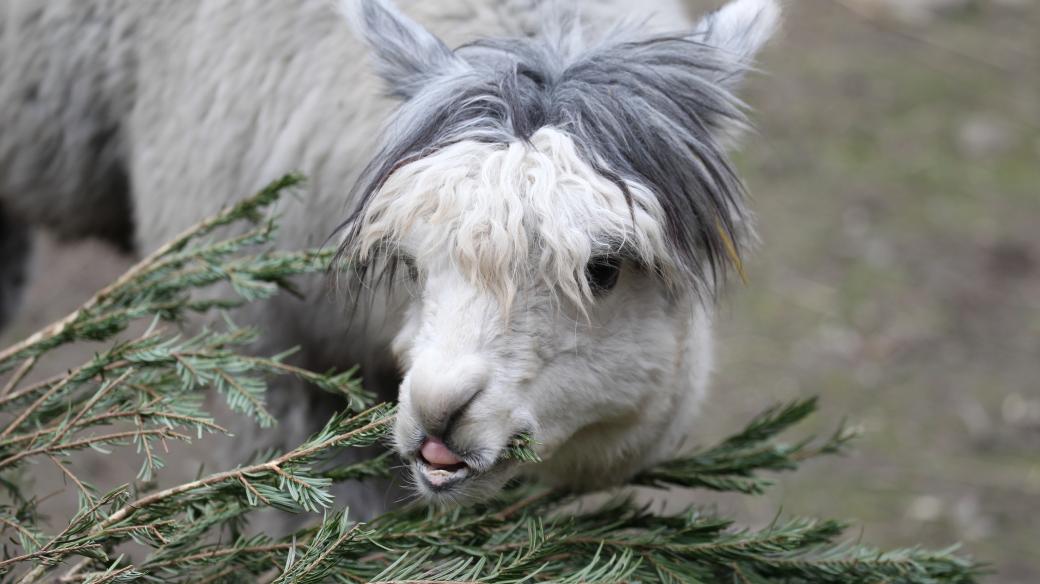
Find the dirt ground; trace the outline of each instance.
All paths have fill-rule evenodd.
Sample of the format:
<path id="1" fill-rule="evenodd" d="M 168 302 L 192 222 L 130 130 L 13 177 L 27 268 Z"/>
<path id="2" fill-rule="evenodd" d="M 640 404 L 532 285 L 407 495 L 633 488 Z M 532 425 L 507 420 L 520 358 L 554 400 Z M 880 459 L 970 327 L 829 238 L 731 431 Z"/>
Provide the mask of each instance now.
<path id="1" fill-rule="evenodd" d="M 801 0 L 792 4 L 785 38 L 772 47 L 761 66 L 770 75 L 754 80 L 749 100 L 758 111 L 760 133 L 740 159 L 758 210 L 763 245 L 748 265 L 749 283 L 725 302 L 720 334 L 722 357 L 714 388 L 712 432 L 760 408 L 763 401 L 819 393 L 823 406 L 822 426 L 844 415 L 863 427 L 865 435 L 850 458 L 817 462 L 784 480 L 765 501 L 735 504 L 756 521 L 769 521 L 780 504 L 786 513 L 845 517 L 863 526 L 863 540 L 887 546 L 963 542 L 965 550 L 995 564 L 994 583 L 1040 583 L 1040 33 L 1040 2 L 931 2 L 939 11 L 922 18 L 890 19 L 872 10 L 879 2 Z"/>
<path id="2" fill-rule="evenodd" d="M 747 262 L 748 285 L 734 284 L 719 318 L 720 360 L 708 413 L 697 433 L 707 443 L 773 401 L 820 394 L 824 413 L 813 422 L 821 433 L 845 416 L 865 433 L 850 457 L 812 462 L 798 473 L 780 476 L 769 496 L 755 499 L 677 493 L 675 500 L 709 502 L 754 524 L 768 522 L 777 512 L 845 518 L 862 527 L 862 540 L 883 547 L 921 544 L 936 548 L 960 541 L 965 551 L 993 564 L 992 583 L 1040 583 L 1040 33 L 1040 1 L 1020 0 L 887 2 L 882 0 L 790 0 L 785 33 L 767 52 L 747 94 L 760 128 L 737 159 L 756 201 L 762 245 Z M 115 277 L 131 261 L 97 244 L 58 245 L 42 236 L 28 303 L 0 340 L 2 345 L 39 328 Z"/>

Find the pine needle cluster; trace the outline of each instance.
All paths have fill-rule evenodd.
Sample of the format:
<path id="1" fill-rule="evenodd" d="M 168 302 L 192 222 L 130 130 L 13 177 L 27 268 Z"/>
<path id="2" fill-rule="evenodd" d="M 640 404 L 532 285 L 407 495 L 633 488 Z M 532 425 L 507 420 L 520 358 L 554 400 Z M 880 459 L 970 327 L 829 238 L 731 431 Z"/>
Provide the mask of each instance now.
<path id="1" fill-rule="evenodd" d="M 617 493 L 606 503 L 587 508 L 579 495 L 516 482 L 493 502 L 447 510 L 411 505 L 365 523 L 352 521 L 348 509 L 339 508 L 329 489 L 334 483 L 389 476 L 393 458 L 388 454 L 346 466 L 333 464 L 337 451 L 374 445 L 385 437 L 394 417 L 392 404 L 374 404 L 352 371 L 319 374 L 287 364 L 288 353 L 261 358 L 247 350 L 263 332 L 233 324 L 234 308 L 292 288 L 293 278 L 326 270 L 335 256 L 332 250 L 270 251 L 277 229 L 270 209 L 302 179 L 291 175 L 193 228 L 152 254 L 67 317 L 0 353 L 0 535 L 0 582 L 268 582 L 301 584 L 323 582 L 656 582 L 969 584 L 976 581 L 980 567 L 951 550 L 877 550 L 844 538 L 844 523 L 813 519 L 779 519 L 760 529 L 737 529 L 731 521 L 695 507 L 674 515 L 658 514 Z M 287 453 L 258 453 L 253 462 L 160 490 L 155 479 L 164 469 L 166 445 L 172 441 L 216 440 L 229 433 L 206 408 L 206 396 L 220 395 L 231 409 L 266 427 L 277 423 L 264 404 L 269 382 L 287 374 L 343 398 L 344 410 L 330 418 L 321 431 Z M 771 483 L 762 473 L 794 470 L 805 458 L 842 452 L 853 434 L 843 427 L 822 440 L 781 441 L 781 434 L 814 412 L 815 399 L 771 408 L 723 442 L 643 472 L 632 484 L 652 488 L 697 488 L 757 495 Z M 78 511 L 49 532 L 39 510 L 40 498 L 25 487 L 26 466 L 54 465 L 78 494 Z M 78 452 L 132 446 L 140 461 L 139 472 L 116 489 L 100 493 L 75 467 Z M 83 341 L 106 341 L 108 348 L 66 373 L 29 383 L 30 373 L 58 347 Z M 277 539 L 248 530 L 249 519 L 266 508 L 313 514 L 312 525 Z M 191 313 L 224 314 L 200 334 L 185 336 L 177 324 Z M 522 462 L 538 462 L 527 437 L 519 437 L 506 454 Z M 137 553 L 120 554 L 128 542 L 136 543 Z"/>

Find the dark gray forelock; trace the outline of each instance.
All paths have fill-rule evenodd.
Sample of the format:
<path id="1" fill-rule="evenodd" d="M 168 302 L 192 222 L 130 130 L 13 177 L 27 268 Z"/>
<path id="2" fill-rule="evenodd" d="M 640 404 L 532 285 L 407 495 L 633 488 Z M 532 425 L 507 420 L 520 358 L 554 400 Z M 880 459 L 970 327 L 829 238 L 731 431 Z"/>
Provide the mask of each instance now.
<path id="1" fill-rule="evenodd" d="M 622 189 L 632 204 L 626 181 L 643 185 L 656 195 L 667 219 L 667 234 L 676 259 L 693 286 L 702 291 L 713 291 L 729 265 L 738 260 L 734 253 L 748 237 L 743 187 L 718 139 L 728 129 L 745 123 L 741 102 L 725 88 L 728 81 L 742 73 L 744 67 L 703 42 L 703 32 L 686 35 L 640 37 L 625 29 L 614 30 L 600 43 L 578 52 L 572 49 L 577 28 L 564 21 L 554 36 L 481 40 L 457 48 L 454 54 L 467 66 L 433 79 L 401 107 L 392 120 L 382 147 L 356 187 L 360 206 L 348 222 L 343 250 L 349 249 L 359 232 L 365 204 L 396 169 L 459 141 L 506 142 L 529 139 L 539 128 L 552 126 L 570 135 L 587 161 Z"/>

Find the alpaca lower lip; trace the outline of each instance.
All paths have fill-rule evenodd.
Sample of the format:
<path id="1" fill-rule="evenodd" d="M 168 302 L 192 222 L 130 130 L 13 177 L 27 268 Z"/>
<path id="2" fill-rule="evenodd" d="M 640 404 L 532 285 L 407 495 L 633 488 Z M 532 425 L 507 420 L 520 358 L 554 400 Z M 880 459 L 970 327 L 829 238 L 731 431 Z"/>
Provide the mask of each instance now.
<path id="1" fill-rule="evenodd" d="M 417 461 L 418 473 L 431 489 L 436 490 L 441 490 L 449 488 L 453 485 L 459 483 L 472 475 L 470 467 L 464 463 L 456 464 L 447 466 L 441 465 L 432 465 L 422 460 Z"/>

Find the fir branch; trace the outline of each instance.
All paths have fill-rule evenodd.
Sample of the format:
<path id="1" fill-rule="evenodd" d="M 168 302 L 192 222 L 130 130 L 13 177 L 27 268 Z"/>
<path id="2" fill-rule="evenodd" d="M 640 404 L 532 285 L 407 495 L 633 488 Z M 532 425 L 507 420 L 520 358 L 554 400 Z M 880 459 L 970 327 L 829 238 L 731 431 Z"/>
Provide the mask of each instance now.
<path id="1" fill-rule="evenodd" d="M 491 502 L 450 509 L 401 508 L 362 524 L 350 521 L 347 509 L 334 509 L 330 487 L 334 482 L 388 476 L 393 454 L 336 467 L 334 453 L 374 445 L 385 437 L 395 415 L 390 404 L 374 405 L 353 373 L 316 373 L 285 362 L 291 351 L 270 357 L 242 354 L 260 333 L 225 320 L 225 326 L 184 339 L 155 326 L 194 311 L 229 309 L 283 290 L 294 292 L 291 277 L 325 270 L 333 250 L 246 253 L 271 242 L 277 227 L 263 213 L 297 177 L 290 177 L 193 228 L 140 263 L 69 316 L 0 354 L 0 374 L 12 371 L 0 394 L 6 424 L 0 434 L 0 483 L 10 491 L 12 504 L 0 503 L 0 528 L 19 551 L 0 560 L 0 575 L 24 569 L 19 582 L 37 582 L 79 558 L 59 579 L 63 582 L 179 581 L 184 582 L 442 582 L 671 582 L 968 584 L 976 581 L 980 566 L 950 550 L 879 550 L 844 540 L 844 524 L 830 520 L 788 519 L 757 530 L 737 529 L 730 520 L 693 508 L 675 515 L 654 514 L 623 497 L 575 513 L 577 494 L 516 482 Z M 164 466 L 156 448 L 166 440 L 227 433 L 204 408 L 202 397 L 208 390 L 223 393 L 230 406 L 263 423 L 273 423 L 264 401 L 269 376 L 289 375 L 345 399 L 349 409 L 332 417 L 323 429 L 289 452 L 260 454 L 250 463 L 156 491 L 128 485 L 100 495 L 66 463 L 78 449 L 134 443 L 143 462 L 138 479 L 149 479 Z M 642 472 L 631 484 L 760 493 L 770 483 L 765 474 L 793 470 L 807 458 L 842 453 L 854 434 L 842 425 L 828 438 L 781 441 L 782 435 L 815 410 L 815 398 L 769 409 L 726 440 Z M 47 536 L 38 528 L 37 500 L 20 493 L 16 469 L 36 456 L 52 461 L 79 493 L 80 509 L 56 535 Z M 153 325 L 139 338 L 117 343 L 71 371 L 22 387 L 27 375 L 51 348 L 84 339 L 109 340 L 136 319 L 150 319 Z M 321 520 L 282 539 L 242 534 L 246 523 L 261 507 L 324 513 Z M 502 458 L 516 465 L 539 462 L 532 436 L 520 435 L 511 440 Z M 132 540 L 151 552 L 139 562 L 110 557 L 111 550 Z M 221 282 L 231 285 L 232 298 L 194 299 L 192 292 Z M 200 240 L 239 221 L 249 225 L 222 239 Z"/>
<path id="2" fill-rule="evenodd" d="M 33 368 L 37 361 L 37 356 L 27 358 L 0 390 L 0 399 L 7 397 L 29 373 Z"/>
<path id="3" fill-rule="evenodd" d="M 391 464 L 395 458 L 395 453 L 389 450 L 375 457 L 344 466 L 338 466 L 322 472 L 321 476 L 335 483 L 351 480 L 362 480 L 372 478 L 385 478 L 390 476 Z"/>
<path id="4" fill-rule="evenodd" d="M 9 565 L 36 559 L 44 559 L 49 562 L 53 562 L 61 558 L 71 554 L 77 554 L 89 551 L 98 551 L 100 547 L 97 543 L 78 544 L 57 549 L 50 549 L 44 548 L 37 551 L 16 556 L 0 561 L 0 573 L 3 573 Z"/>
<path id="5" fill-rule="evenodd" d="M 281 361 L 282 355 L 274 358 L 253 357 L 247 356 L 242 359 L 271 372 L 291 375 L 331 394 L 344 398 L 347 402 L 348 409 L 359 410 L 370 406 L 374 401 L 374 396 L 363 389 L 356 375 L 359 368 L 355 367 L 339 374 L 330 376 L 318 374 L 299 367 L 289 365 Z"/>
<path id="6" fill-rule="evenodd" d="M 225 388 L 229 394 L 228 403 L 234 411 L 246 413 L 257 418 L 261 427 L 270 427 L 275 423 L 275 419 L 266 409 L 263 404 L 262 392 L 266 389 L 264 386 L 252 384 L 247 386 L 242 378 L 237 379 L 218 367 L 216 374 L 223 383 L 218 383 L 218 389 Z"/>
<path id="7" fill-rule="evenodd" d="M 799 463 L 809 458 L 842 453 L 857 434 L 842 423 L 828 438 L 818 444 L 814 444 L 812 438 L 805 438 L 791 445 L 772 441 L 775 437 L 812 414 L 816 410 L 817 398 L 812 398 L 772 407 L 755 418 L 741 430 L 714 447 L 700 450 L 682 458 L 661 464 L 637 476 L 632 483 L 661 488 L 672 486 L 738 492 L 746 494 L 760 494 L 772 482 L 756 475 L 762 471 L 790 471 L 796 469 Z"/>
<path id="8" fill-rule="evenodd" d="M 338 445 L 366 435 L 379 435 L 392 421 L 391 409 L 385 404 L 381 404 L 344 421 L 340 421 L 338 426 L 353 427 L 350 430 L 329 436 L 316 443 L 309 443 L 269 461 L 211 475 L 205 478 L 176 486 L 145 496 L 127 504 L 98 524 L 99 531 L 116 524 L 142 510 L 170 498 L 232 480 L 239 482 L 248 479 L 249 475 L 260 476 L 270 473 L 284 472 L 283 467 L 287 465 L 312 460 L 314 456 Z M 354 428 L 362 421 L 367 423 Z"/>
<path id="9" fill-rule="evenodd" d="M 22 548 L 30 552 L 34 551 L 40 547 L 40 540 L 38 535 L 24 525 L 19 521 L 13 517 L 8 518 L 0 515 L 0 522 L 4 527 L 0 531 L 1 534 L 10 528 L 17 532 L 22 539 Z"/>
<path id="10" fill-rule="evenodd" d="M 24 409 L 18 414 L 14 420 L 10 422 L 0 434 L 0 439 L 6 438 L 23 423 L 41 406 L 60 391 L 71 382 L 73 376 L 68 376 L 48 389 L 45 393 L 35 400 L 29 407 Z"/>
<path id="11" fill-rule="evenodd" d="M 343 546 L 354 538 L 360 530 L 360 525 L 350 523 L 347 511 L 335 518 L 324 521 L 310 545 L 298 561 L 287 561 L 285 569 L 281 575 L 274 580 L 274 584 L 317 584 L 325 581 L 335 561 L 335 554 L 339 553 Z"/>
<path id="12" fill-rule="evenodd" d="M 185 435 L 168 428 L 158 428 L 156 429 L 142 429 L 105 434 L 57 444 L 49 444 L 45 446 L 23 450 L 0 461 L 0 471 L 29 457 L 40 455 L 52 455 L 91 447 L 96 448 L 107 445 L 123 445 L 127 440 L 151 436 L 163 438 L 169 438 L 184 441 L 190 441 L 190 436 Z"/>
<path id="13" fill-rule="evenodd" d="M 46 456 L 59 468 L 66 479 L 71 480 L 76 487 L 82 501 L 85 501 L 88 505 L 93 504 L 95 491 L 84 483 L 73 473 L 56 457 L 52 453 Z"/>
<path id="14" fill-rule="evenodd" d="M 541 458 L 534 449 L 534 441 L 531 435 L 526 433 L 517 436 L 511 440 L 506 452 L 505 458 L 517 461 L 523 463 L 534 463 L 541 462 Z"/>
<path id="15" fill-rule="evenodd" d="M 89 398 L 85 405 L 81 407 L 78 413 L 68 422 L 61 425 L 53 436 L 49 439 L 50 444 L 54 444 L 58 442 L 67 434 L 69 430 L 76 427 L 78 423 L 106 394 L 117 388 L 123 383 L 134 373 L 134 369 L 130 367 L 111 382 L 103 383 L 94 395 Z"/>
<path id="16" fill-rule="evenodd" d="M 205 563 L 210 560 L 219 559 L 226 559 L 233 556 L 239 555 L 243 556 L 259 554 L 269 554 L 273 552 L 287 552 L 300 546 L 292 543 L 275 543 L 264 545 L 233 547 L 216 547 L 196 553 L 175 558 L 146 564 L 147 569 L 158 570 L 187 564 L 200 563 Z"/>
<path id="17" fill-rule="evenodd" d="M 260 211 L 274 204 L 286 190 L 300 184 L 303 180 L 300 175 L 287 175 L 269 185 L 252 197 L 247 198 L 190 228 L 137 263 L 113 283 L 103 289 L 70 314 L 26 339 L 0 352 L 0 373 L 7 371 L 12 361 L 36 357 L 51 348 L 71 341 L 82 335 L 89 337 L 94 336 L 90 328 L 82 325 L 89 322 L 90 311 L 127 287 L 143 274 L 152 269 L 160 258 L 181 250 L 191 241 L 209 234 L 218 228 L 243 219 L 255 222 L 261 220 Z"/>
<path id="18" fill-rule="evenodd" d="M 381 404 L 350 418 L 334 417 L 322 432 L 300 447 L 269 461 L 219 473 L 150 494 L 128 503 L 96 524 L 92 531 L 94 536 L 111 535 L 106 533 L 108 529 L 131 517 L 176 497 L 209 488 L 222 483 L 252 484 L 256 491 L 260 480 L 272 474 L 280 479 L 280 491 L 289 491 L 293 501 L 305 508 L 313 508 L 314 503 L 328 504 L 331 500 L 321 494 L 332 482 L 316 483 L 309 482 L 300 475 L 293 475 L 285 470 L 313 461 L 315 457 L 345 443 L 366 444 L 381 437 L 393 419 L 393 409 L 386 404 Z M 84 568 L 86 564 L 82 562 L 64 576 L 69 579 Z M 273 499 L 271 491 L 265 493 L 265 498 Z"/>
<path id="19" fill-rule="evenodd" d="M 165 423 L 176 422 L 182 425 L 188 425 L 200 427 L 215 433 L 227 434 L 228 430 L 207 418 L 184 415 L 172 412 L 166 412 L 149 409 L 143 409 L 139 411 L 115 411 L 84 418 L 74 423 L 61 423 L 28 433 L 10 437 L 0 442 L 0 449 L 25 442 L 34 442 L 42 437 L 46 437 L 63 428 L 74 428 L 83 429 L 103 423 L 107 424 L 130 418 L 154 418 Z"/>

